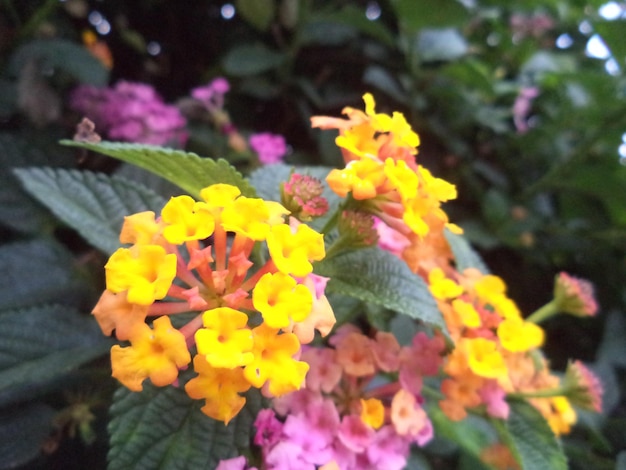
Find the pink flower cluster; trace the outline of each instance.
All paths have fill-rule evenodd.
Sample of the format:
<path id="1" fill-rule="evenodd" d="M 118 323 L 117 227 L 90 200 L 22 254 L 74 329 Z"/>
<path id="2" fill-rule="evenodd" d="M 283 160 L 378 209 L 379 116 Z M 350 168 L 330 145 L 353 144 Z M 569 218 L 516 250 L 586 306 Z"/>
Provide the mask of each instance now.
<path id="1" fill-rule="evenodd" d="M 224 77 L 217 77 L 207 84 L 193 89 L 191 91 L 191 96 L 203 104 L 207 110 L 212 111 L 223 108 L 225 95 L 230 89 L 230 84 Z"/>
<path id="2" fill-rule="evenodd" d="M 280 135 L 269 133 L 257 133 L 259 134 L 254 134 L 249 137 L 249 143 L 252 149 L 258 154 L 260 162 L 264 165 L 278 163 L 282 161 L 287 152 L 287 146 L 284 137 Z"/>
<path id="3" fill-rule="evenodd" d="M 401 347 L 391 333 L 378 332 L 373 339 L 365 336 L 352 326 L 347 325 L 339 328 L 331 342 L 331 347 L 305 349 L 301 359 L 310 365 L 305 388 L 275 400 L 273 409 L 261 410 L 255 422 L 257 430 L 254 443 L 261 447 L 265 468 L 272 470 L 331 468 L 363 470 L 384 468 L 390 470 L 405 468 L 411 444 L 424 445 L 433 437 L 433 427 L 422 406 L 423 400 L 421 394 L 423 377 L 437 374 L 442 363 L 445 346 L 443 339 L 438 336 L 430 338 L 424 333 L 418 333 L 410 346 Z M 382 374 L 395 376 L 395 380 L 382 379 Z"/>
<path id="4" fill-rule="evenodd" d="M 100 133 L 106 133 L 109 138 L 131 142 L 158 145 L 177 143 L 182 146 L 186 137 L 183 129 L 186 124 L 186 120 L 179 111 L 177 107 L 164 103 L 152 86 L 146 84 L 123 81 L 119 81 L 113 88 L 99 88 L 88 85 L 82 85 L 76 88 L 71 94 L 69 104 L 72 109 L 82 114 L 96 124 L 96 130 Z"/>

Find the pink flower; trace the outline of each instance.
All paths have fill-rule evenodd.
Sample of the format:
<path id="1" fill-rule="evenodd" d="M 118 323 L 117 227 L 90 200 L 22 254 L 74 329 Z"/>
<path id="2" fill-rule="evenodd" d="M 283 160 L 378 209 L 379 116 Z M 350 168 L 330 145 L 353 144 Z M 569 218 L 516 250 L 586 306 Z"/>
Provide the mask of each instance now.
<path id="1" fill-rule="evenodd" d="M 310 368 L 307 374 L 306 381 L 307 389 L 317 392 L 322 391 L 326 393 L 330 393 L 340 381 L 342 374 L 342 367 L 336 363 L 334 350 L 327 348 L 308 348 L 302 354 L 301 359 L 309 364 Z"/>
<path id="2" fill-rule="evenodd" d="M 343 418 L 338 430 L 338 437 L 345 446 L 354 452 L 359 453 L 365 451 L 374 438 L 374 431 L 370 426 L 366 425 L 360 417 L 355 415 L 348 415 Z"/>
<path id="3" fill-rule="evenodd" d="M 539 94 L 538 88 L 534 87 L 524 87 L 521 88 L 513 106 L 513 120 L 518 133 L 522 134 L 528 131 L 529 127 L 527 119 L 531 110 L 532 102 Z"/>
<path id="4" fill-rule="evenodd" d="M 269 409 L 263 409 L 258 414 L 254 424 L 256 428 L 256 433 L 253 441 L 255 445 L 264 446 L 273 446 L 279 441 L 283 428 L 283 424 L 277 419 L 273 410 Z"/>
<path id="5" fill-rule="evenodd" d="M 282 161 L 287 152 L 287 148 L 285 140 L 283 136 L 269 133 L 258 133 L 250 136 L 249 141 L 251 148 L 258 154 L 259 160 L 263 165 L 278 163 Z"/>
<path id="6" fill-rule="evenodd" d="M 380 219 L 378 217 L 374 217 L 374 227 L 378 234 L 378 246 L 382 249 L 390 252 L 401 258 L 403 250 L 411 244 L 410 240 L 404 235 L 398 231 L 392 228 Z"/>
<path id="7" fill-rule="evenodd" d="M 505 399 L 506 395 L 505 391 L 499 386 L 496 380 L 488 380 L 478 392 L 483 402 L 487 407 L 487 412 L 494 417 L 503 419 L 507 419 L 510 411 L 509 406 Z"/>
<path id="8" fill-rule="evenodd" d="M 387 470 L 401 470 L 405 467 L 410 448 L 410 444 L 408 440 L 398 435 L 392 425 L 388 425 L 381 428 L 376 434 L 372 442 L 367 448 L 366 453 L 369 462 L 370 468 L 383 468 Z"/>
<path id="9" fill-rule="evenodd" d="M 246 467 L 246 458 L 243 456 L 225 460 L 221 460 L 216 469 L 217 470 L 257 470 L 256 467 Z"/>
<path id="10" fill-rule="evenodd" d="M 214 111 L 223 107 L 224 103 L 224 96 L 230 89 L 229 81 L 222 77 L 218 77 L 206 85 L 198 87 L 191 90 L 191 96 L 202 103 L 209 111 Z"/>

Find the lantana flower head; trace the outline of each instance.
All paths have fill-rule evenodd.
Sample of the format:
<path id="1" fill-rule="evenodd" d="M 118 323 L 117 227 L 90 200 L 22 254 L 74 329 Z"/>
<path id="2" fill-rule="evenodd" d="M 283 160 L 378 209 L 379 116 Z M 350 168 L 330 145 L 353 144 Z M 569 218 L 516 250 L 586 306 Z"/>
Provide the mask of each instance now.
<path id="1" fill-rule="evenodd" d="M 154 385 L 163 386 L 177 382 L 178 370 L 191 362 L 190 352 L 197 351 L 193 363 L 198 376 L 188 382 L 186 388 L 189 396 L 207 401 L 202 411 L 214 418 L 228 423 L 246 403 L 242 393 L 252 386 L 262 389 L 267 396 L 277 396 L 299 389 L 304 383 L 308 365 L 298 360 L 301 344 L 313 340 L 315 328 L 326 336 L 334 323 L 333 311 L 323 293 L 325 283 L 315 282 L 312 264 L 325 256 L 323 236 L 306 225 L 289 225 L 285 219 L 289 211 L 278 203 L 243 196 L 237 187 L 226 184 L 216 184 L 200 190 L 201 200 L 197 201 L 188 196 L 171 197 L 158 216 L 150 211 L 126 217 L 120 237 L 122 242 L 132 245 L 115 251 L 105 266 L 107 287 L 94 311 L 103 332 L 110 335 L 114 330 L 119 338 L 129 340 L 132 346 L 122 348 L 116 345 L 112 351 L 114 376 L 133 390 L 141 389 L 143 380 L 149 377 Z M 264 265 L 255 267 L 250 257 L 256 245 L 265 243 L 270 256 Z M 168 315 L 196 314 L 178 329 L 172 327 Z M 153 330 L 144 321 L 155 318 Z"/>

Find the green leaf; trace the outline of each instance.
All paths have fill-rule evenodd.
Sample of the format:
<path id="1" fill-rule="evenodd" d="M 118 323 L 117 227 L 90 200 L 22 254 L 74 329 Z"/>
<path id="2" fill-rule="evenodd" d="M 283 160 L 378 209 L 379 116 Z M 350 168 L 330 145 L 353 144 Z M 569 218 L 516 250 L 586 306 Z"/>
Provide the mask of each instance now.
<path id="1" fill-rule="evenodd" d="M 249 447 L 253 431 L 253 422 L 260 408 L 260 397 L 258 393 L 248 393 L 247 404 L 237 416 L 226 426 L 222 423 L 209 418 L 201 412 L 202 401 L 191 400 L 186 394 L 183 387 L 169 387 L 158 388 L 146 383 L 141 393 L 132 392 L 124 388 L 118 389 L 114 395 L 114 400 L 110 410 L 112 419 L 109 425 L 110 438 L 109 469 L 114 470 L 131 468 L 135 470 L 204 469 L 214 469 L 220 460 L 235 457 Z"/>
<path id="2" fill-rule="evenodd" d="M 49 212 L 29 196 L 23 189 L 12 173 L 12 169 L 21 166 L 47 165 L 54 166 L 69 166 L 75 163 L 74 157 L 67 150 L 59 146 L 55 139 L 53 148 L 48 139 L 41 139 L 30 131 L 28 136 L 20 134 L 8 133 L 0 133 L 0 223 L 21 232 L 30 233 L 41 233 L 49 230 L 55 224 Z"/>
<path id="3" fill-rule="evenodd" d="M 616 59 L 621 66 L 626 58 L 626 45 L 624 39 L 626 32 L 626 20 L 616 20 L 612 21 L 597 21 L 593 23 L 594 30 L 600 35 L 607 45 L 615 59 Z"/>
<path id="4" fill-rule="evenodd" d="M 91 316 L 80 314 L 77 310 L 61 305 L 50 305 L 25 309 L 18 309 L 0 312 L 0 317 L 3 326 L 0 332 L 0 405 L 10 402 L 18 401 L 24 398 L 24 389 L 31 391 L 46 382 L 68 373 L 81 365 L 106 353 L 111 345 L 111 341 L 103 335 L 96 322 Z"/>
<path id="5" fill-rule="evenodd" d="M 60 70 L 67 73 L 80 82 L 97 86 L 106 86 L 109 78 L 109 72 L 103 64 L 82 45 L 67 40 L 50 38 L 30 41 L 19 48 L 12 56 L 9 65 L 9 72 L 16 77 L 24 66 L 31 61 L 38 61 L 42 67 L 48 67 L 56 71 Z"/>
<path id="6" fill-rule="evenodd" d="M 84 301 L 89 288 L 85 278 L 74 265 L 74 260 L 71 254 L 60 244 L 54 240 L 42 239 L 36 239 L 31 241 L 10 243 L 0 246 L 0 305 L 1 310 L 30 306 L 40 303 L 49 303 L 56 302 L 66 304 L 78 304 Z"/>
<path id="7" fill-rule="evenodd" d="M 391 3 L 395 11 L 400 24 L 406 29 L 410 31 L 416 31 L 428 27 L 433 28 L 460 25 L 468 18 L 468 12 L 464 6 L 459 2 L 455 0 L 392 0 Z"/>
<path id="8" fill-rule="evenodd" d="M 8 409 L 0 411 L 0 468 L 7 469 L 25 468 L 26 464 L 37 457 L 41 452 L 43 442 L 52 430 L 52 420 L 55 413 L 53 408 L 40 402 L 22 407 Z"/>
<path id="9" fill-rule="evenodd" d="M 243 195 L 250 197 L 255 195 L 254 191 L 242 175 L 225 160 L 221 159 L 215 160 L 208 158 L 203 158 L 193 153 L 150 145 L 114 142 L 86 143 L 63 139 L 62 144 L 70 146 L 84 148 L 130 163 L 154 173 L 175 184 L 196 198 L 200 197 L 200 190 L 209 185 L 219 183 L 230 184 L 239 187 Z"/>
<path id="10" fill-rule="evenodd" d="M 280 53 L 270 49 L 261 44 L 248 44 L 235 47 L 228 52 L 225 57 L 222 64 L 226 73 L 233 76 L 241 77 L 259 74 L 276 68 L 282 64 L 285 60 L 286 56 Z"/>
<path id="11" fill-rule="evenodd" d="M 268 29 L 275 15 L 276 9 L 276 5 L 274 0 L 236 0 L 236 6 L 237 12 L 249 23 L 258 30 L 264 32 Z"/>
<path id="12" fill-rule="evenodd" d="M 158 213 L 165 203 L 162 198 L 143 186 L 120 177 L 110 177 L 106 175 L 83 171 L 42 168 L 16 169 L 16 174 L 27 191 L 48 208 L 61 220 L 76 230 L 93 246 L 109 254 L 115 251 L 120 246 L 119 233 L 126 215 L 147 210 L 152 210 Z"/>
<path id="13" fill-rule="evenodd" d="M 417 50 L 419 59 L 423 62 L 446 61 L 451 61 L 459 58 L 463 56 L 467 53 L 469 48 L 467 42 L 457 29 L 451 28 L 433 29 L 427 28 L 420 31 L 417 42 Z"/>
<path id="14" fill-rule="evenodd" d="M 521 466 L 522 470 L 568 470 L 567 461 L 560 444 L 545 420 L 538 410 L 525 401 L 513 400 L 509 401 L 510 409 L 509 418 L 501 428 L 503 432 L 503 436 L 516 457 Z"/>
<path id="15" fill-rule="evenodd" d="M 457 271 L 462 272 L 468 268 L 475 268 L 484 274 L 489 274 L 489 270 L 479 255 L 471 246 L 467 239 L 461 235 L 453 233 L 446 229 L 444 234 L 449 244 L 453 254 Z"/>
<path id="16" fill-rule="evenodd" d="M 435 301 L 422 278 L 410 271 L 404 262 L 391 253 L 375 248 L 369 248 L 341 255 L 316 263 L 314 269 L 316 273 L 330 278 L 327 288 L 328 292 L 334 292 L 351 296 L 372 304 L 379 305 L 421 321 L 440 329 L 447 334 L 447 328 Z"/>
<path id="17" fill-rule="evenodd" d="M 366 17 L 364 9 L 351 5 L 346 5 L 340 10 L 329 13 L 317 13 L 313 15 L 311 19 L 313 22 L 318 21 L 341 24 L 356 29 L 362 33 L 367 35 L 388 46 L 393 47 L 396 43 L 393 35 L 380 21 L 371 21 Z"/>
<path id="18" fill-rule="evenodd" d="M 456 444 L 465 452 L 475 457 L 479 457 L 483 449 L 492 443 L 496 441 L 497 435 L 492 426 L 482 418 L 474 415 L 469 415 L 466 419 L 456 422 L 451 420 L 443 413 L 439 407 L 434 405 L 428 407 L 428 414 L 432 421 L 435 431 L 436 436 L 448 439 Z"/>

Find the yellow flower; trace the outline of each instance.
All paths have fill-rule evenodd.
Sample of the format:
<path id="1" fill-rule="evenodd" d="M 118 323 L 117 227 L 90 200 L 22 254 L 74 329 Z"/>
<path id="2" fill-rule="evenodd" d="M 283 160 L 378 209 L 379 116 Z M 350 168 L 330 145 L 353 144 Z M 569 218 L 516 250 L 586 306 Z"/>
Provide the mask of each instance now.
<path id="1" fill-rule="evenodd" d="M 429 272 L 428 279 L 429 287 L 431 292 L 436 299 L 443 300 L 453 299 L 464 293 L 464 288 L 451 279 L 445 277 L 444 271 L 440 268 L 435 268 Z"/>
<path id="2" fill-rule="evenodd" d="M 119 293 L 114 293 L 106 289 L 102 294 L 98 302 L 92 311 L 103 333 L 109 337 L 115 329 L 115 336 L 120 340 L 128 340 L 135 326 L 144 323 L 149 306 L 140 305 L 128 303 L 125 292 Z"/>
<path id="3" fill-rule="evenodd" d="M 223 422 L 227 425 L 232 418 L 238 414 L 247 400 L 239 394 L 250 389 L 250 383 L 245 379 L 241 368 L 228 369 L 216 368 L 209 364 L 203 356 L 197 355 L 194 359 L 194 370 L 200 375 L 189 380 L 185 386 L 185 390 L 192 399 L 205 399 L 206 401 L 201 410 L 209 417 Z"/>
<path id="4" fill-rule="evenodd" d="M 372 199 L 378 194 L 378 188 L 384 184 L 386 177 L 385 177 L 383 164 L 377 160 L 365 158 L 366 159 L 350 161 L 343 170 L 334 169 L 330 172 L 326 179 L 329 186 L 338 196 L 345 197 L 350 191 L 355 199 L 359 200 Z"/>
<path id="5" fill-rule="evenodd" d="M 127 301 L 141 305 L 151 305 L 155 300 L 164 298 L 168 291 L 176 274 L 177 259 L 175 254 L 167 254 L 164 248 L 158 245 L 136 245 L 130 248 L 120 248 L 113 253 L 105 266 L 107 290 L 117 293 L 128 290 Z"/>
<path id="6" fill-rule="evenodd" d="M 112 376 L 132 391 L 142 391 L 142 382 L 149 377 L 155 386 L 163 386 L 174 383 L 178 376 L 178 369 L 187 365 L 191 359 L 183 334 L 172 327 L 169 317 L 164 316 L 154 320 L 154 330 L 144 323 L 139 324 L 134 328 L 130 338 L 131 346 L 127 347 L 113 346 L 111 350 Z"/>
<path id="7" fill-rule="evenodd" d="M 384 166 L 384 172 L 391 186 L 399 192 L 403 200 L 411 199 L 416 197 L 418 192 L 419 180 L 418 176 L 413 169 L 410 168 L 404 160 L 399 160 L 397 161 L 391 158 L 386 158 Z"/>
<path id="8" fill-rule="evenodd" d="M 299 284 L 290 276 L 281 272 L 274 273 L 265 273 L 257 283 L 253 292 L 253 305 L 262 315 L 265 323 L 272 328 L 280 329 L 289 326 L 291 320 L 298 322 L 302 321 L 311 313 L 313 302 L 313 297 L 310 291 L 305 285 Z"/>
<path id="9" fill-rule="evenodd" d="M 542 329 L 534 323 L 526 322 L 519 318 L 510 317 L 502 321 L 498 327 L 497 332 L 498 337 L 503 348 L 512 352 L 524 352 L 541 346 L 544 341 L 544 333 Z"/>
<path id="10" fill-rule="evenodd" d="M 212 235 L 215 227 L 215 222 L 207 204 L 205 203 L 196 201 L 189 196 L 184 195 L 171 198 L 162 209 L 161 214 L 162 219 L 166 224 L 163 233 L 164 238 L 169 242 L 175 244 L 180 244 L 186 241 L 195 240 L 201 240 L 207 238 Z"/>
<path id="11" fill-rule="evenodd" d="M 253 386 L 260 388 L 267 383 L 269 393 L 276 397 L 300 389 L 304 382 L 306 373 L 310 367 L 307 363 L 295 360 L 292 356 L 300 350 L 300 344 L 296 336 L 291 333 L 279 334 L 278 330 L 271 328 L 264 323 L 252 330 L 254 339 L 254 345 L 252 351 L 254 358 L 244 369 L 244 376 Z"/>
<path id="12" fill-rule="evenodd" d="M 368 399 L 361 399 L 361 418 L 364 423 L 375 429 L 379 429 L 383 425 L 384 421 L 385 410 L 384 406 L 380 400 L 375 398 Z"/>
<path id="13" fill-rule="evenodd" d="M 265 240 L 270 228 L 270 221 L 282 221 L 282 216 L 288 214 L 288 211 L 278 203 L 271 204 L 261 199 L 241 196 L 230 205 L 224 209 L 221 215 L 222 225 L 225 230 L 243 234 L 248 238 L 257 241 Z"/>
<path id="14" fill-rule="evenodd" d="M 287 224 L 272 226 L 267 238 L 267 244 L 271 258 L 279 271 L 299 277 L 304 277 L 312 272 L 312 266 L 311 261 L 315 261 L 323 259 L 325 255 L 325 251 L 323 235 L 317 232 L 305 224 L 298 225 L 294 234 Z"/>
<path id="15" fill-rule="evenodd" d="M 452 300 L 452 307 L 461 319 L 463 325 L 469 328 L 478 328 L 481 324 L 481 320 L 480 316 L 472 304 L 463 300 L 459 299 Z"/>
<path id="16" fill-rule="evenodd" d="M 203 327 L 196 332 L 195 337 L 198 353 L 204 356 L 208 363 L 215 367 L 230 369 L 250 363 L 254 359 L 251 351 L 253 344 L 252 332 L 247 326 L 248 316 L 243 313 L 228 307 L 221 307 L 203 312 Z"/>
<path id="17" fill-rule="evenodd" d="M 160 233 L 163 225 L 155 221 L 155 213 L 151 211 L 144 211 L 124 217 L 124 222 L 120 234 L 119 239 L 121 243 L 138 244 L 153 244 Z"/>
<path id="18" fill-rule="evenodd" d="M 488 378 L 505 378 L 508 371 L 502 355 L 498 350 L 495 342 L 483 338 L 467 339 L 468 349 L 468 364 L 473 373 L 481 377 Z"/>
<path id="19" fill-rule="evenodd" d="M 241 193 L 239 189 L 235 186 L 227 184 L 213 184 L 213 185 L 203 188 L 200 193 L 203 199 L 213 211 L 220 210 L 230 205 Z"/>

